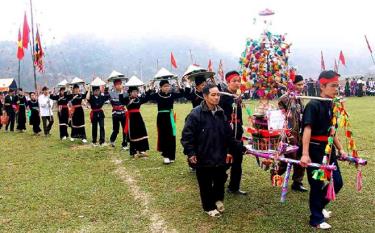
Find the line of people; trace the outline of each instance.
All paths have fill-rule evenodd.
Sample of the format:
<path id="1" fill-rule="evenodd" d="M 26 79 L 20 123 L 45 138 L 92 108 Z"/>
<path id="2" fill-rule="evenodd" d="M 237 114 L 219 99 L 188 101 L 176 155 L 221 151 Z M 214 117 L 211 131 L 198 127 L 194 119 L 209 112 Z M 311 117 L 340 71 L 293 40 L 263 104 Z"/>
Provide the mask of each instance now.
<path id="1" fill-rule="evenodd" d="M 224 201 L 225 183 L 230 178 L 227 190 L 229 194 L 248 195 L 241 189 L 242 167 L 243 156 L 246 150 L 243 144 L 242 100 L 237 94 L 241 86 L 241 77 L 237 71 L 230 71 L 225 76 L 227 87 L 222 87 L 215 83 L 212 72 L 197 70 L 183 76 L 184 89 L 177 80 L 177 90 L 173 90 L 168 80 L 160 78 L 158 91 L 152 81 L 140 95 L 140 85 L 128 86 L 126 93 L 121 79 L 113 79 L 113 90 L 101 92 L 100 88 L 87 86 L 83 94 L 78 85 L 74 85 L 72 91 L 61 88 L 58 93 L 50 93 L 47 87 L 43 87 L 41 95 L 31 92 L 29 101 L 20 89 L 15 97 L 14 91 L 10 91 L 4 101 L 4 113 L 9 118 L 5 128 L 13 131 L 15 115 L 17 118 L 17 129 L 22 132 L 26 129 L 26 109 L 30 111 L 29 119 L 35 134 L 39 134 L 41 130 L 39 126 L 42 118 L 44 133 L 48 137 L 53 123 L 53 101 L 57 101 L 60 137 L 63 141 L 68 138 L 68 127 L 71 127 L 71 140 L 81 139 L 83 143 L 87 143 L 85 128 L 85 115 L 83 105 L 85 99 L 90 106 L 90 118 L 92 125 L 92 143 L 97 146 L 97 132 L 99 128 L 99 145 L 105 145 L 104 115 L 103 106 L 108 100 L 112 107 L 112 118 L 113 128 L 109 144 L 114 147 L 116 139 L 121 129 L 122 135 L 122 149 L 127 150 L 130 143 L 130 156 L 146 156 L 149 149 L 147 130 L 140 109 L 142 104 L 152 101 L 156 103 L 158 112 L 156 121 L 158 137 L 157 149 L 162 155 L 164 164 L 172 164 L 176 158 L 176 115 L 173 109 L 175 100 L 184 97 L 192 102 L 193 109 L 187 117 L 182 132 L 181 142 L 190 167 L 196 172 L 203 210 L 210 216 L 219 217 L 224 211 Z M 292 131 L 287 140 L 290 144 L 299 146 L 300 150 L 296 153 L 288 155 L 292 158 L 301 160 L 302 167 L 294 167 L 292 190 L 307 192 L 302 183 L 306 165 L 310 162 L 322 163 L 325 148 L 331 133 L 332 105 L 328 102 L 312 99 L 305 107 L 301 101 L 295 102 L 288 93 L 281 97 L 278 104 L 280 109 L 291 110 L 287 116 L 288 126 Z M 330 202 L 325 199 L 325 187 L 323 182 L 312 179 L 314 168 L 307 168 L 307 175 L 310 186 L 310 225 L 327 230 L 331 227 L 325 220 L 332 214 L 324 208 Z M 319 77 L 320 95 L 325 98 L 333 98 L 338 92 L 338 74 L 332 71 L 323 71 Z M 340 190 L 343 184 L 339 168 L 333 174 L 336 194 Z M 295 92 L 299 93 L 303 92 L 304 82 L 302 76 L 297 75 L 294 81 Z M 333 142 L 340 154 L 346 153 L 336 136 Z M 285 164 L 280 164 L 278 175 L 285 173 Z M 335 155 L 333 155 L 330 162 L 338 166 Z M 267 108 L 268 103 L 262 103 L 262 109 Z M 227 172 L 230 167 L 229 177 Z"/>

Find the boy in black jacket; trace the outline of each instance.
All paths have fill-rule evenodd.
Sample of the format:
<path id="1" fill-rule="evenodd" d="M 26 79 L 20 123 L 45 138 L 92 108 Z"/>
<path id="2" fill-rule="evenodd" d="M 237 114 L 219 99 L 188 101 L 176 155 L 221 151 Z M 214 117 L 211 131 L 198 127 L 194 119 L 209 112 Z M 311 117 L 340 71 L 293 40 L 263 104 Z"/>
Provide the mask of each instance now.
<path id="1" fill-rule="evenodd" d="M 199 107 L 194 108 L 187 118 L 182 134 L 181 142 L 184 148 L 184 153 L 189 157 L 189 162 L 196 165 L 196 174 L 200 190 L 200 194 L 203 208 L 208 215 L 212 217 L 220 217 L 224 209 L 223 201 L 224 197 L 224 186 L 226 179 L 226 168 L 227 164 L 232 162 L 232 156 L 229 152 L 236 147 L 236 141 L 232 135 L 230 126 L 224 113 L 223 109 L 218 106 L 220 98 L 219 90 L 214 84 L 209 84 L 203 88 L 204 100 Z"/>

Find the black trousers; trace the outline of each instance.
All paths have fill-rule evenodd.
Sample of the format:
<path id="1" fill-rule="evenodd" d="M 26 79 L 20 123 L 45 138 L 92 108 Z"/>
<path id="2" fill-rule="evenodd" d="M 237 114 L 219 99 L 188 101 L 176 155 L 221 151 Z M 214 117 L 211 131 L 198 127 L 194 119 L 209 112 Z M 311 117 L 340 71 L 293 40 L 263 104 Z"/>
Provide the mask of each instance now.
<path id="1" fill-rule="evenodd" d="M 233 153 L 233 161 L 231 165 L 230 176 L 230 181 L 228 187 L 229 190 L 234 191 L 234 192 L 239 190 L 240 188 L 241 179 L 242 175 L 242 164 L 243 160 L 242 145 L 243 145 L 241 142 L 241 148 L 239 146 Z"/>
<path id="2" fill-rule="evenodd" d="M 196 167 L 196 176 L 198 181 L 200 192 L 201 201 L 204 211 L 210 211 L 216 209 L 216 204 L 215 206 L 216 201 L 224 201 L 224 187 L 227 176 L 226 175 L 226 169 L 223 165 L 218 167 Z"/>
<path id="3" fill-rule="evenodd" d="M 9 118 L 8 124 L 6 125 L 5 129 L 7 132 L 9 128 L 10 131 L 14 131 L 15 119 L 15 112 L 13 111 L 7 111 L 7 114 Z"/>
<path id="4" fill-rule="evenodd" d="M 104 121 L 104 117 L 99 117 L 94 115 L 93 119 L 92 120 L 92 142 L 95 143 L 97 142 L 97 138 L 98 124 L 99 126 L 100 134 L 99 143 L 102 144 L 105 142 L 105 134 Z"/>
<path id="5" fill-rule="evenodd" d="M 49 134 L 51 129 L 54 122 L 53 116 L 42 116 L 43 128 L 44 134 L 47 135 Z"/>
<path id="6" fill-rule="evenodd" d="M 310 226 L 316 226 L 320 224 L 325 221 L 323 216 L 322 211 L 329 202 L 326 198 L 327 189 L 328 185 L 325 185 L 324 181 L 316 180 L 312 178 L 313 174 L 312 175 L 313 171 L 319 169 L 317 168 L 307 167 L 307 175 L 310 186 L 309 202 L 310 212 L 311 212 L 310 219 Z M 322 163 L 325 147 L 326 144 L 314 144 L 310 143 L 309 152 L 312 162 L 318 163 Z M 336 195 L 340 191 L 343 185 L 343 182 L 339 166 L 335 157 L 331 158 L 331 164 L 335 164 L 338 170 L 333 171 L 332 178 L 334 182 L 334 188 Z M 332 150 L 332 155 L 336 154 L 334 148 Z"/>
<path id="7" fill-rule="evenodd" d="M 127 141 L 126 139 L 127 137 L 123 130 L 125 126 L 125 115 L 123 114 L 114 114 L 112 115 L 113 129 L 110 139 L 111 142 L 115 142 L 118 134 L 119 134 L 120 126 L 121 125 L 122 132 L 123 138 L 122 142 L 122 146 L 125 147 L 127 146 Z"/>
<path id="8" fill-rule="evenodd" d="M 59 127 L 60 139 L 61 139 L 65 137 L 69 137 L 68 130 L 68 126 L 66 124 L 62 125 L 60 123 Z"/>

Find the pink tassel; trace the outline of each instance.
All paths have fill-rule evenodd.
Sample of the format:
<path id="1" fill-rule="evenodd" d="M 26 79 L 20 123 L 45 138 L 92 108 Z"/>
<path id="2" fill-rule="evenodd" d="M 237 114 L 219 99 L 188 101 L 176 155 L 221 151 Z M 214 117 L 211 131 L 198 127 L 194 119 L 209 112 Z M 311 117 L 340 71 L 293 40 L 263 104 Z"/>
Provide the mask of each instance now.
<path id="1" fill-rule="evenodd" d="M 356 188 L 359 193 L 362 189 L 362 173 L 360 169 L 357 170 L 356 183 Z"/>
<path id="2" fill-rule="evenodd" d="M 330 201 L 334 201 L 336 198 L 334 187 L 334 183 L 332 173 L 331 175 L 331 179 L 329 184 L 328 184 L 326 197 L 325 198 Z"/>

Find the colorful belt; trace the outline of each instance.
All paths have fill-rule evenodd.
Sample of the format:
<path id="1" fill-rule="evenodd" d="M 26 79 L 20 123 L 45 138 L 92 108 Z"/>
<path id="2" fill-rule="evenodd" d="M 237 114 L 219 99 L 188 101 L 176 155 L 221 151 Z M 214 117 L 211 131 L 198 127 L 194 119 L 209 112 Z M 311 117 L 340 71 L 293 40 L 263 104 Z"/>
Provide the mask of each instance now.
<path id="1" fill-rule="evenodd" d="M 328 142 L 328 136 L 322 135 L 313 135 L 315 136 L 311 136 L 311 140 L 317 141 L 320 142 Z"/>
<path id="2" fill-rule="evenodd" d="M 158 113 L 168 113 L 169 111 L 170 115 L 170 119 L 172 128 L 172 132 L 173 136 L 176 136 L 176 122 L 175 115 L 173 109 L 169 110 L 159 110 Z"/>
<path id="3" fill-rule="evenodd" d="M 100 112 L 104 111 L 100 108 L 98 109 L 91 109 L 90 113 L 90 117 L 91 123 L 93 121 L 93 117 L 95 112 Z"/>

